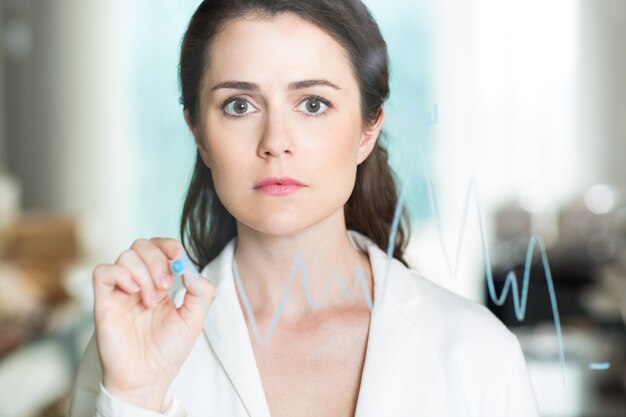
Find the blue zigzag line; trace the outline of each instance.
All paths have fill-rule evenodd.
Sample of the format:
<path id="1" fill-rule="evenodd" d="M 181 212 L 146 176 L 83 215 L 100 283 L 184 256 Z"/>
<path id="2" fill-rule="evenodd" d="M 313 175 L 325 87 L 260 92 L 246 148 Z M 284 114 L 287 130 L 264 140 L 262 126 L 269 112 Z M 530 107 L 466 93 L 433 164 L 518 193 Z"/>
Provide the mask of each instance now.
<path id="1" fill-rule="evenodd" d="M 329 278 L 325 282 L 322 294 L 317 303 L 314 302 L 311 293 L 306 265 L 303 256 L 297 255 L 292 264 L 287 282 L 278 306 L 273 315 L 270 323 L 266 331 L 265 338 L 261 336 L 254 313 L 240 278 L 236 263 L 233 259 L 233 271 L 238 292 L 250 321 L 253 332 L 258 342 L 264 345 L 269 342 L 285 306 L 286 301 L 289 296 L 289 292 L 298 271 L 300 271 L 308 305 L 315 309 L 320 307 L 334 276 L 342 289 L 346 298 L 352 298 L 347 287 L 345 280 L 339 273 L 335 273 Z M 354 284 L 353 291 L 360 285 L 363 288 L 364 296 L 370 312 L 373 308 L 370 290 L 362 268 L 359 264 L 356 269 L 356 275 L 357 279 Z"/>

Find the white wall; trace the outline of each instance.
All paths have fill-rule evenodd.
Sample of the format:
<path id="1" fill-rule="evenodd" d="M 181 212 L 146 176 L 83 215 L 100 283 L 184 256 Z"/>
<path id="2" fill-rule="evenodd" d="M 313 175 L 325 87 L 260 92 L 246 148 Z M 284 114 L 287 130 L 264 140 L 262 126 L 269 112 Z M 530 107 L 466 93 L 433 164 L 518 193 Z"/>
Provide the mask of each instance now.
<path id="1" fill-rule="evenodd" d="M 7 151 L 6 144 L 7 140 L 6 135 L 6 122 L 5 120 L 6 116 L 5 97 L 6 93 L 5 86 L 5 47 L 0 42 L 0 168 L 6 165 L 7 161 Z M 5 29 L 4 18 L 4 3 L 3 0 L 0 3 L 0 35 L 1 33 L 0 39 L 3 39 Z"/>
<path id="2" fill-rule="evenodd" d="M 133 2 L 123 0 L 93 1 L 58 0 L 25 2 L 5 0 L 12 5 L 6 19 L 24 22 L 32 32 L 32 48 L 25 56 L 13 58 L 7 65 L 8 89 L 8 132 L 10 136 L 10 166 L 23 183 L 25 208 L 32 210 L 52 211 L 80 215 L 93 226 L 95 244 L 113 253 L 130 244 L 127 234 L 133 172 L 133 125 L 131 115 L 130 59 L 133 46 L 131 32 L 134 24 Z"/>

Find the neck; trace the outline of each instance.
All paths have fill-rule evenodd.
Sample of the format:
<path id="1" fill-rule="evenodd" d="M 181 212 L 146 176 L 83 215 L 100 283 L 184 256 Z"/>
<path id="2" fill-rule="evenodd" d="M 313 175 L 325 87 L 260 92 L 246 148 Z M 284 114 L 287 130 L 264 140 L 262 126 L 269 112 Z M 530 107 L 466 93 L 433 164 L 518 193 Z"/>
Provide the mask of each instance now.
<path id="1" fill-rule="evenodd" d="M 235 250 L 235 260 L 239 278 L 255 316 L 271 317 L 282 303 L 281 320 L 296 321 L 306 317 L 310 318 L 318 314 L 366 306 L 367 302 L 363 295 L 363 276 L 370 293 L 373 298 L 373 281 L 368 257 L 353 247 L 348 235 L 342 213 L 310 227 L 288 235 L 269 235 L 239 224 L 237 242 Z M 348 296 L 344 292 L 340 280 L 344 280 Z M 362 272 L 361 278 L 356 275 L 359 267 Z M 280 301 L 286 296 L 286 300 Z"/>

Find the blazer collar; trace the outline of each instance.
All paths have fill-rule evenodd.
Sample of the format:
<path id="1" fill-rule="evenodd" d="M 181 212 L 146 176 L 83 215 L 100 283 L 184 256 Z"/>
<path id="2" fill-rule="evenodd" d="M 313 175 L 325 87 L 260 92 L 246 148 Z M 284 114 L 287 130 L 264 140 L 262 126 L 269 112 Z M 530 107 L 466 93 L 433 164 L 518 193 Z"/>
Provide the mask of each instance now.
<path id="1" fill-rule="evenodd" d="M 237 294 L 232 267 L 236 238 L 233 238 L 213 261 L 203 269 L 202 275 L 209 278 L 216 286 L 216 291 L 208 311 L 203 331 L 251 417 L 271 417 L 267 403 L 245 320 Z M 409 282 L 416 277 L 408 273 L 406 267 L 394 258 L 389 258 L 371 239 L 354 230 L 348 230 L 348 235 L 354 246 L 368 255 L 372 269 L 374 285 L 374 296 L 366 356 L 356 413 L 356 417 L 366 417 L 375 412 L 370 399 L 380 394 L 380 377 L 385 369 L 385 364 L 390 358 L 384 359 L 390 344 L 395 342 L 394 338 L 400 338 L 410 324 L 402 310 L 415 300 L 416 287 Z"/>

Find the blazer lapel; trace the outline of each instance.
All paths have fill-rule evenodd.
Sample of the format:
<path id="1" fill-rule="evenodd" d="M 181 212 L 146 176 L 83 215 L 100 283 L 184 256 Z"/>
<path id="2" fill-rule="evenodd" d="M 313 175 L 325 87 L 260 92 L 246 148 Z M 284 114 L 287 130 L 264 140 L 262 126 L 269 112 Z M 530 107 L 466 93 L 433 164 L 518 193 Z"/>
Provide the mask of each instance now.
<path id="1" fill-rule="evenodd" d="M 436 346 L 427 338 L 432 332 L 423 326 L 428 320 L 418 321 L 414 319 L 416 307 L 422 305 L 415 281 L 417 277 L 398 261 L 390 257 L 364 235 L 351 231 L 352 236 L 359 246 L 365 249 L 369 256 L 374 280 L 374 305 L 372 313 L 368 343 L 355 417 L 375 417 L 387 415 L 399 416 L 429 416 L 440 415 L 446 407 L 445 401 L 435 387 L 439 385 L 435 376 L 442 373 L 437 371 L 441 356 Z M 429 314 L 428 310 L 419 312 Z"/>
<path id="2" fill-rule="evenodd" d="M 202 275 L 210 278 L 216 285 L 216 293 L 207 313 L 204 328 L 204 332 L 218 359 L 222 365 L 250 416 L 255 417 L 270 417 L 269 408 L 267 404 L 262 383 L 250 341 L 246 323 L 237 297 L 232 270 L 232 263 L 234 252 L 235 239 L 232 239 L 227 245 L 219 256 L 203 270 Z"/>

